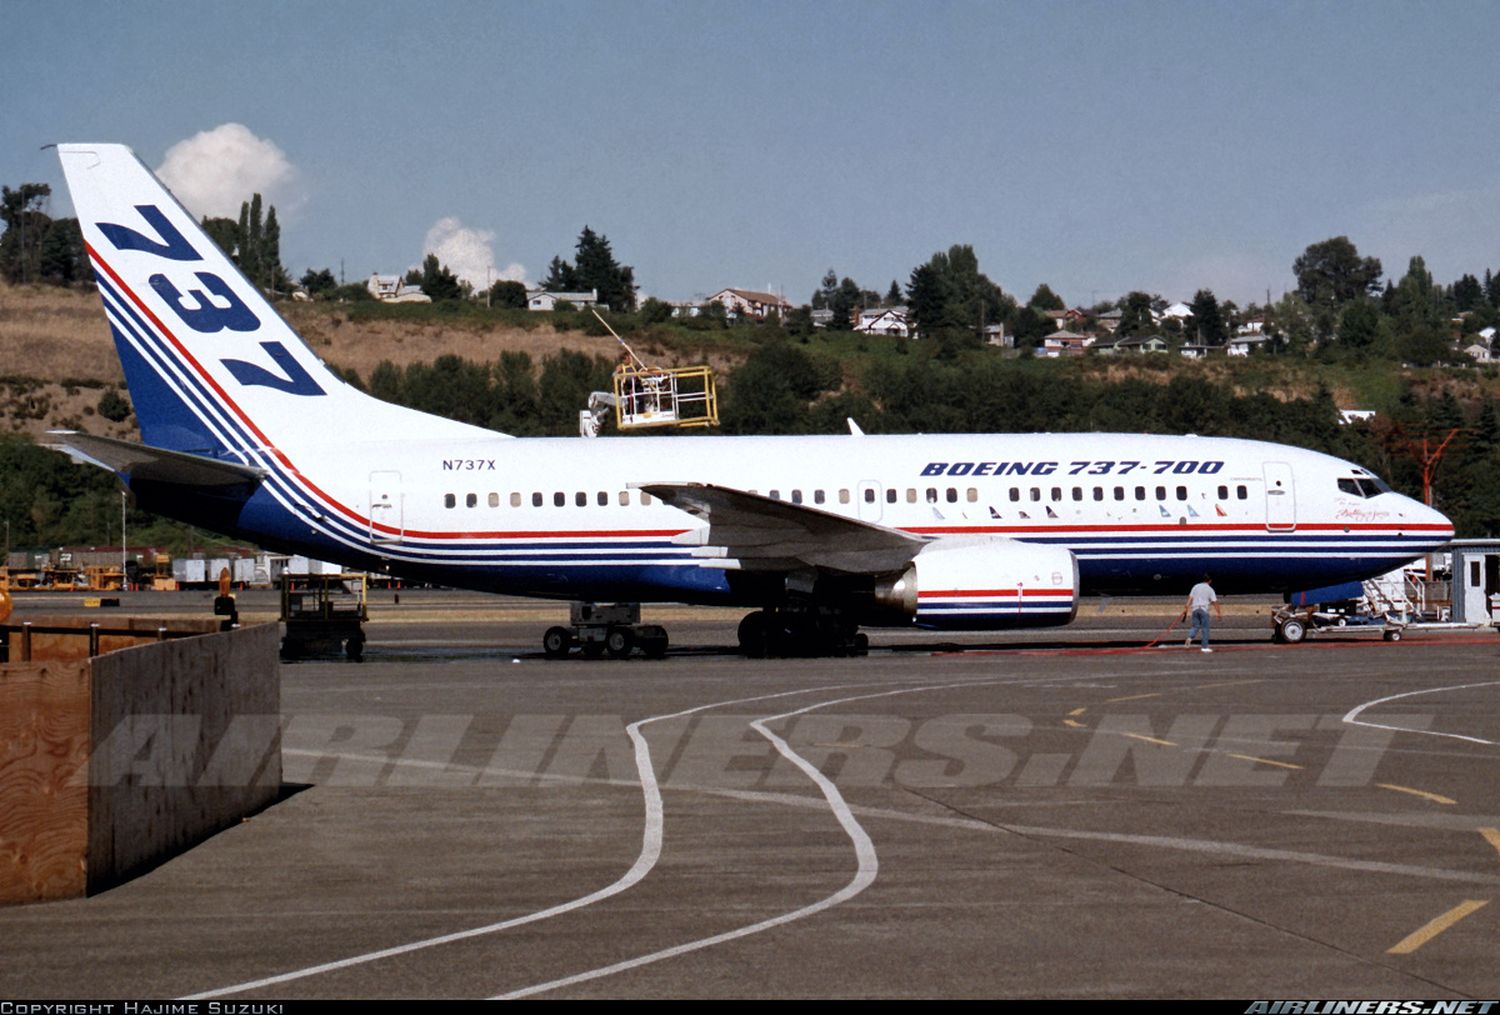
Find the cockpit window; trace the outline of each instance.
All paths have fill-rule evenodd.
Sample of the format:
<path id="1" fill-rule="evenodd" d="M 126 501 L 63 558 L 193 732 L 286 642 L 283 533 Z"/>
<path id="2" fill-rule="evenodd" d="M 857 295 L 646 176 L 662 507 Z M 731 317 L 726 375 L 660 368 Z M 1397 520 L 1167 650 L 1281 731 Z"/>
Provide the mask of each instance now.
<path id="1" fill-rule="evenodd" d="M 1383 481 L 1373 477 L 1359 477 L 1355 478 L 1339 478 L 1338 487 L 1341 492 L 1367 499 L 1383 493 L 1391 492 L 1391 488 Z"/>

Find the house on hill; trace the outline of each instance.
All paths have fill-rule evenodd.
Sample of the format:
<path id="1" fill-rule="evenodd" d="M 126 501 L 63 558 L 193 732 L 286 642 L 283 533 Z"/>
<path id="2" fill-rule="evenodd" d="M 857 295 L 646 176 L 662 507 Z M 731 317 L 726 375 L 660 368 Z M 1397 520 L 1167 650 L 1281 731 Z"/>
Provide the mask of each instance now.
<path id="1" fill-rule="evenodd" d="M 577 309 L 584 309 L 598 306 L 598 294 L 596 289 L 583 292 L 557 292 L 540 289 L 527 291 L 527 309 L 536 312 L 554 311 L 560 302 L 567 302 Z"/>
<path id="2" fill-rule="evenodd" d="M 771 293 L 731 288 L 726 288 L 709 297 L 709 302 L 718 302 L 723 306 L 727 314 L 732 317 L 747 317 L 757 320 L 764 320 L 773 312 L 784 318 L 793 311 L 792 305 L 779 296 Z"/>
<path id="3" fill-rule="evenodd" d="M 400 275 L 389 276 L 372 273 L 366 285 L 367 289 L 377 301 L 392 303 L 431 303 L 431 299 L 418 285 L 406 284 Z"/>
<path id="4" fill-rule="evenodd" d="M 858 320 L 852 329 L 858 333 L 884 335 L 905 338 L 911 338 L 913 330 L 908 315 L 908 308 L 904 306 L 882 308 L 873 308 L 860 311 Z"/>

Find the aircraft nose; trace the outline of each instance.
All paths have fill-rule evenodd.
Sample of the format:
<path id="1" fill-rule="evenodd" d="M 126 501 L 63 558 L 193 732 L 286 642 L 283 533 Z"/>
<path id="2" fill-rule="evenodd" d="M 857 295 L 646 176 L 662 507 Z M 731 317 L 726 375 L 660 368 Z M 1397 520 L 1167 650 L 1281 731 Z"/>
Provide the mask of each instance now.
<path id="1" fill-rule="evenodd" d="M 1413 527 L 1431 540 L 1433 546 L 1441 545 L 1452 539 L 1455 531 L 1452 521 L 1443 513 L 1418 501 L 1410 500 L 1410 510 L 1404 513 L 1413 521 Z"/>

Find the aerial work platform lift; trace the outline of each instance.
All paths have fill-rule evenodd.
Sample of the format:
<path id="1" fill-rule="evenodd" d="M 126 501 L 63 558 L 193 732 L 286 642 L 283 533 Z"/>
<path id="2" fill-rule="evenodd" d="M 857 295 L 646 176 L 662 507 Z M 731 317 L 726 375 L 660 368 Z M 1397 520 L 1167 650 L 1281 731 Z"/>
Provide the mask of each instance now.
<path id="1" fill-rule="evenodd" d="M 587 408 L 579 412 L 580 435 L 591 438 L 597 436 L 605 420 L 612 414 L 615 427 L 621 431 L 668 427 L 685 428 L 704 428 L 718 425 L 716 388 L 711 368 L 706 365 L 667 367 L 647 365 L 596 311 L 595 316 L 625 351 L 625 359 L 612 374 L 612 391 L 595 391 L 590 396 Z"/>
<path id="2" fill-rule="evenodd" d="M 591 393 L 587 407 L 579 413 L 580 436 L 594 439 L 611 414 L 617 430 L 626 431 L 656 428 L 704 428 L 718 425 L 716 390 L 712 370 L 709 366 L 662 367 L 647 365 L 596 311 L 595 316 L 625 351 L 625 358 L 612 374 L 612 391 Z M 576 602 L 571 604 L 569 625 L 548 628 L 542 642 L 547 658 L 565 659 L 576 647 L 587 657 L 596 658 L 607 652 L 611 658 L 624 659 L 638 649 L 650 658 L 662 658 L 669 644 L 666 630 L 658 625 L 641 623 L 639 603 L 600 604 Z"/>

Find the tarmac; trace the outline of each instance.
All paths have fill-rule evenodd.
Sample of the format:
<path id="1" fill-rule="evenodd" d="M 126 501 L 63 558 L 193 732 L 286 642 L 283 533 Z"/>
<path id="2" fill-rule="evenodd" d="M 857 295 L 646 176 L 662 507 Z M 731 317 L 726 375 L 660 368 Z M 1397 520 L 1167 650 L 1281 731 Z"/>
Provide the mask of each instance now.
<path id="1" fill-rule="evenodd" d="M 539 638 L 567 607 L 446 592 L 373 593 L 365 663 L 308 661 L 282 666 L 284 787 L 281 802 L 132 881 L 90 898 L 0 909 L 0 1000 L 192 998 L 236 1003 L 311 998 L 617 997 L 622 998 L 1496 998 L 1500 983 L 1500 635 L 1413 632 L 1397 644 L 1351 629 L 1288 646 L 1269 642 L 1269 600 L 1228 600 L 1209 655 L 1183 645 L 1179 600 L 1088 602 L 1070 628 L 999 636 L 873 630 L 868 658 L 747 661 L 732 651 L 740 611 L 647 607 L 643 620 L 666 624 L 674 645 L 665 660 L 544 660 Z M 127 594 L 125 613 L 208 612 L 210 593 Z M 19 597 L 16 617 L 81 610 L 81 596 Z M 274 593 L 242 595 L 244 619 L 274 615 Z"/>

